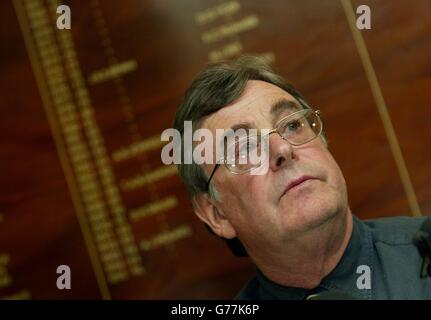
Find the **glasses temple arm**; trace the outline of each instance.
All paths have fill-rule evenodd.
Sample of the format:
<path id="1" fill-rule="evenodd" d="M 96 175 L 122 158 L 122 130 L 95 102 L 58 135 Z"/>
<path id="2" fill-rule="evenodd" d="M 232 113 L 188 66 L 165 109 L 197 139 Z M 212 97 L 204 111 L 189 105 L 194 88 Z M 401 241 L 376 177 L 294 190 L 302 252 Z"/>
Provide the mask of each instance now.
<path id="1" fill-rule="evenodd" d="M 207 190 L 209 190 L 209 185 L 212 178 L 215 173 L 216 170 L 220 164 L 218 163 L 217 163 L 214 168 L 207 182 L 206 189 Z"/>

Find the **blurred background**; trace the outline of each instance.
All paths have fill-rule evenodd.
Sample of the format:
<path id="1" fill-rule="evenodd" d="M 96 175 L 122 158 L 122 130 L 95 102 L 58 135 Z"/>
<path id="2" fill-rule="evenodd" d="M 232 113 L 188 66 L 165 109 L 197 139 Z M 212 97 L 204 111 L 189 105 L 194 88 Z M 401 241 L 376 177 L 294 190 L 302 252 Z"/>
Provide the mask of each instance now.
<path id="1" fill-rule="evenodd" d="M 183 93 L 197 72 L 209 62 L 251 54 L 260 55 L 301 91 L 310 104 L 321 111 L 330 149 L 345 174 L 352 212 L 361 218 L 431 215 L 431 0 L 346 1 L 342 0 L 101 0 L 79 1 L 15 0 L 0 2 L 0 129 L 0 297 L 18 299 L 121 299 L 232 298 L 254 273 L 254 268 L 248 259 L 234 257 L 222 241 L 210 235 L 191 211 L 186 192 L 173 166 L 165 166 L 160 161 L 160 132 L 170 127 Z M 356 29 L 356 7 L 364 4 L 371 8 L 371 30 Z M 56 9 L 62 3 L 71 8 L 71 30 L 58 30 Z M 57 290 L 58 265 L 68 265 L 71 270 L 71 290 Z"/>

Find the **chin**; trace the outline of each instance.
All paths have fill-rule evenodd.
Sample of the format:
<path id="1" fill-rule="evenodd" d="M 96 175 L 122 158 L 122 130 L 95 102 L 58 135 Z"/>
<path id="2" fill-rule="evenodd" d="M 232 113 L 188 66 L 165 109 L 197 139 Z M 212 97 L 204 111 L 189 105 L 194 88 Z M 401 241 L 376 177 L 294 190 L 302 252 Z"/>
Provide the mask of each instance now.
<path id="1" fill-rule="evenodd" d="M 318 215 L 317 213 L 313 219 L 308 220 L 308 230 L 315 229 L 326 224 L 330 221 L 334 219 L 338 214 L 338 212 L 334 210 L 322 210 Z"/>
<path id="2" fill-rule="evenodd" d="M 331 197 L 327 197 L 321 201 L 317 201 L 320 199 L 315 199 L 316 201 L 311 201 L 302 204 L 295 209 L 291 208 L 287 209 L 287 219 L 286 223 L 289 224 L 289 229 L 293 230 L 299 233 L 307 232 L 320 227 L 326 224 L 343 212 L 342 208 L 343 206 L 337 201 Z"/>

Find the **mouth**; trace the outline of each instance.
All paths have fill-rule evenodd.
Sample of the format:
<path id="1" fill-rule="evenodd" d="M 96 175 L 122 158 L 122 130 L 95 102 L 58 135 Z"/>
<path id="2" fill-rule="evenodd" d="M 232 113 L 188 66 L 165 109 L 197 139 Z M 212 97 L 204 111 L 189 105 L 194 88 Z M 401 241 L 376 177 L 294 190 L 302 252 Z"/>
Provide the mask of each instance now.
<path id="1" fill-rule="evenodd" d="M 306 176 L 306 175 L 291 181 L 286 188 L 282 195 L 282 197 L 292 189 L 297 187 L 301 185 L 305 182 L 309 180 L 316 180 L 316 178 L 311 176 Z"/>

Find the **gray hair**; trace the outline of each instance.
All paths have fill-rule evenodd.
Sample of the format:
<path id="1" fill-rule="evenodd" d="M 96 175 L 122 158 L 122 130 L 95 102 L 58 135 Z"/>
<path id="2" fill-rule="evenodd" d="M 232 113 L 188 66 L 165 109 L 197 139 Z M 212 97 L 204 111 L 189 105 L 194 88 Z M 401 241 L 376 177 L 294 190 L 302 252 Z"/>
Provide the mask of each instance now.
<path id="1" fill-rule="evenodd" d="M 184 121 L 192 121 L 193 132 L 199 128 L 205 118 L 221 109 L 232 102 L 240 96 L 244 90 L 248 80 L 259 80 L 267 82 L 279 87 L 290 94 L 305 108 L 311 108 L 305 101 L 301 94 L 291 85 L 280 76 L 273 71 L 271 67 L 260 58 L 253 56 L 243 56 L 236 60 L 229 62 L 220 62 L 209 65 L 197 75 L 190 86 L 187 90 L 180 106 L 175 116 L 173 127 L 181 133 L 181 151 L 184 152 Z M 190 164 L 178 164 L 177 167 L 180 175 L 188 191 L 190 198 L 192 199 L 201 193 L 208 192 L 210 196 L 217 200 L 221 199 L 216 189 L 210 184 L 209 190 L 207 190 L 207 182 L 208 176 L 200 165 L 193 162 Z M 236 255 L 246 255 L 245 250 L 239 240 L 237 238 L 226 241 Z M 240 244 L 242 248 L 231 247 L 233 243 Z M 185 159 L 183 153 L 181 159 Z"/>

